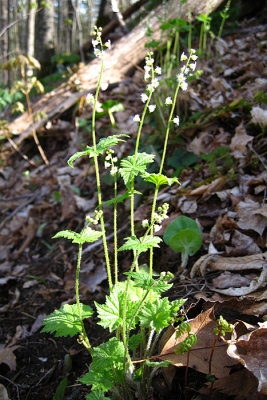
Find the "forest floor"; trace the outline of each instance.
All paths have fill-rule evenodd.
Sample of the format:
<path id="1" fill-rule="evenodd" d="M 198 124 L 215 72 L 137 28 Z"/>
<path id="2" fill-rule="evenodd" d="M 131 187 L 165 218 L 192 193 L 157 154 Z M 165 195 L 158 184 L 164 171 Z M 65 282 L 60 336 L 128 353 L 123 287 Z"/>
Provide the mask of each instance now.
<path id="1" fill-rule="evenodd" d="M 267 28 L 254 18 L 243 22 L 235 33 L 227 36 L 211 48 L 212 57 L 198 62 L 198 67 L 203 73 L 180 98 L 180 115 L 187 115 L 188 119 L 171 134 L 166 165 L 166 175 L 171 176 L 177 172 L 182 186 L 165 187 L 159 194 L 159 200 L 170 204 L 170 217 L 158 234 L 162 236 L 167 224 L 179 215 L 185 215 L 198 221 L 202 231 L 203 246 L 190 260 L 182 276 L 180 266 L 180 255 L 164 244 L 155 253 L 155 270 L 159 272 L 168 270 L 175 274 L 173 287 L 167 294 L 171 299 L 188 298 L 184 309 L 206 338 L 210 332 L 207 324 L 197 320 L 207 313 L 212 321 L 211 307 L 217 317 L 221 314 L 230 322 L 239 324 L 239 335 L 236 339 L 235 359 L 226 353 L 226 344 L 222 353 L 218 353 L 213 372 L 217 379 L 211 397 L 206 380 L 208 360 L 201 349 L 197 357 L 192 356 L 188 381 L 189 390 L 184 391 L 184 373 L 186 362 L 176 359 L 180 366 L 171 368 L 164 374 L 158 374 L 153 381 L 154 399 L 239 399 L 260 400 L 266 398 L 266 321 L 266 255 L 267 234 L 266 173 L 266 100 L 267 74 L 266 63 Z M 80 159 L 72 170 L 67 164 L 67 159 L 84 145 L 91 145 L 88 132 L 82 125 L 90 113 L 88 109 L 79 114 L 80 127 L 73 122 L 77 120 L 77 109 L 73 109 L 50 124 L 39 134 L 42 147 L 50 163 L 49 168 L 43 164 L 32 139 L 24 140 L 20 151 L 39 164 L 34 168 L 17 153 L 4 160 L 0 172 L 1 203 L 0 263 L 0 398 L 18 400 L 52 399 L 60 382 L 67 377 L 68 386 L 64 398 L 59 395 L 55 399 L 75 400 L 84 398 L 89 389 L 75 381 L 89 370 L 90 356 L 74 338 L 56 338 L 40 332 L 44 317 L 62 304 L 75 302 L 74 284 L 77 254 L 75 246 L 62 239 L 53 240 L 52 236 L 62 229 L 82 230 L 85 215 L 94 211 L 97 204 L 94 168 L 88 160 Z M 101 93 L 101 101 L 120 100 L 125 110 L 114 113 L 117 131 L 135 136 L 137 131 L 132 115 L 143 112 L 139 94 L 144 92 L 143 73 L 138 68 L 130 78 L 116 87 Z M 108 290 L 101 244 L 84 249 L 80 285 L 81 301 L 94 307 L 94 300 L 101 303 Z M 153 152 L 158 159 L 162 146 L 158 122 L 147 119 L 141 144 L 141 151 Z M 143 194 L 136 206 L 135 218 L 137 222 L 149 217 L 152 201 L 151 186 L 139 186 Z M 100 345 L 109 335 L 94 319 L 85 323 L 92 346 Z M 128 202 L 119 207 L 119 240 L 128 235 Z M 106 115 L 96 121 L 98 137 L 111 135 L 110 118 Z M 104 176 L 103 201 L 113 198 L 113 188 L 104 169 L 100 172 Z M 129 269 L 130 255 L 123 253 L 120 257 L 120 275 Z M 112 210 L 108 207 L 105 211 L 108 236 L 112 231 Z M 129 140 L 119 150 L 125 154 L 132 152 L 133 140 Z M 163 345 L 166 352 L 173 344 L 166 339 Z M 163 97 L 168 95 L 166 88 L 161 87 Z M 113 238 L 109 239 L 112 254 Z M 10 397 L 4 397 L 6 389 Z"/>

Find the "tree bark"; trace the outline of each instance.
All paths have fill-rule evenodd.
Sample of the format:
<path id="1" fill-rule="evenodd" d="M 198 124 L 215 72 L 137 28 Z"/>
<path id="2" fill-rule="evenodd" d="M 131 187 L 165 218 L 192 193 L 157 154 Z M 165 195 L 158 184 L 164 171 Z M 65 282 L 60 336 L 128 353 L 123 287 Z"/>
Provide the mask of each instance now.
<path id="1" fill-rule="evenodd" d="M 104 81 L 112 84 L 123 80 L 127 72 L 134 67 L 146 56 L 147 50 L 144 46 L 147 41 L 146 32 L 148 23 L 153 29 L 153 39 L 159 40 L 161 34 L 159 17 L 163 18 L 166 13 L 165 6 L 160 5 L 152 12 L 128 34 L 117 41 L 112 48 L 105 53 L 105 64 L 107 67 L 104 72 Z M 49 120 L 61 114 L 76 103 L 80 98 L 96 88 L 99 76 L 100 66 L 100 60 L 95 58 L 92 62 L 85 66 L 80 67 L 79 71 L 70 78 L 68 82 L 42 97 L 34 106 L 34 112 L 41 111 L 45 112 L 47 116 L 34 124 L 34 129 L 39 129 Z M 194 0 L 188 0 L 181 8 L 180 17 L 186 19 L 189 8 L 192 13 L 193 18 L 201 13 L 208 14 L 219 6 L 223 0 L 208 0 L 204 1 Z M 10 130 L 14 135 L 19 135 L 15 142 L 18 145 L 31 134 L 33 128 L 27 114 L 23 114 L 8 126 Z M 180 7 L 177 6 L 177 0 L 171 0 L 168 4 L 168 18 L 176 18 Z M 79 80 L 79 91 L 72 90 Z"/>

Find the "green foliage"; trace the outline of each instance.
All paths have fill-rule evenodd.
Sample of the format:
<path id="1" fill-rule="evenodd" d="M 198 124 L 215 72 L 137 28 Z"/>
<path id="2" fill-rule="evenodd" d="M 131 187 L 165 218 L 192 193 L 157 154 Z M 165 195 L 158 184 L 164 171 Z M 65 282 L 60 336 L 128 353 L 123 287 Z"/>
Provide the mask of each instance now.
<path id="1" fill-rule="evenodd" d="M 179 343 L 179 344 L 175 350 L 175 353 L 179 354 L 183 354 L 188 351 L 196 344 L 197 340 L 197 336 L 194 334 L 190 333 L 184 340 L 183 342 Z"/>
<path id="2" fill-rule="evenodd" d="M 65 65 L 69 65 L 71 66 L 80 62 L 80 57 L 78 54 L 68 53 L 63 53 L 59 54 L 52 56 L 51 61 L 51 63 L 59 65 L 63 64 Z"/>
<path id="3" fill-rule="evenodd" d="M 59 310 L 56 310 L 45 318 L 43 322 L 44 326 L 41 332 L 45 332 L 54 333 L 56 337 L 62 336 L 64 337 L 68 336 L 72 337 L 77 334 L 82 332 L 82 328 L 81 319 L 89 318 L 93 315 L 93 311 L 91 307 L 87 305 L 80 304 L 80 313 L 77 304 L 70 305 L 65 303 Z"/>
<path id="4" fill-rule="evenodd" d="M 133 236 L 125 238 L 126 243 L 118 249 L 118 251 L 131 250 L 136 251 L 138 255 L 144 252 L 153 247 L 159 247 L 159 243 L 163 240 L 159 237 L 151 236 L 152 235 L 147 235 L 143 237 L 142 236 L 139 240 L 136 236 Z"/>
<path id="5" fill-rule="evenodd" d="M 170 178 L 162 174 L 149 174 L 147 173 L 143 175 L 143 177 L 146 182 L 150 182 L 152 183 L 158 188 L 162 185 L 166 185 L 166 184 L 170 186 L 176 183 L 180 184 L 180 183 L 176 177 Z"/>
<path id="6" fill-rule="evenodd" d="M 217 325 L 215 329 L 214 327 L 214 331 L 216 335 L 220 335 L 224 337 L 227 332 L 232 332 L 234 327 L 233 326 L 233 325 L 229 323 L 221 316 L 220 316 L 218 320 L 216 322 Z"/>
<path id="7" fill-rule="evenodd" d="M 83 244 L 86 242 L 93 242 L 97 240 L 102 236 L 102 232 L 96 231 L 89 227 L 87 227 L 83 229 L 81 233 L 77 233 L 70 230 L 66 230 L 58 232 L 53 238 L 59 238 L 61 237 L 72 240 L 72 243 Z"/>
<path id="8" fill-rule="evenodd" d="M 63 378 L 60 382 L 53 397 L 53 400 L 64 400 L 64 394 L 68 383 L 67 378 Z"/>
<path id="9" fill-rule="evenodd" d="M 188 257 L 194 255 L 200 248 L 202 244 L 201 232 L 196 222 L 190 218 L 184 216 L 180 216 L 173 221 L 166 229 L 164 233 L 164 239 L 165 243 L 171 247 L 175 252 L 181 252 L 183 259 L 182 264 L 183 268 L 187 263 Z"/>
<path id="10" fill-rule="evenodd" d="M 145 153 L 137 153 L 136 160 L 134 156 L 129 156 L 121 161 L 121 168 L 119 169 L 119 173 L 123 179 L 126 187 L 129 189 L 132 182 L 134 178 L 138 176 L 140 174 L 144 174 L 146 170 L 147 164 L 152 163 L 154 159 L 154 155 L 149 154 Z"/>

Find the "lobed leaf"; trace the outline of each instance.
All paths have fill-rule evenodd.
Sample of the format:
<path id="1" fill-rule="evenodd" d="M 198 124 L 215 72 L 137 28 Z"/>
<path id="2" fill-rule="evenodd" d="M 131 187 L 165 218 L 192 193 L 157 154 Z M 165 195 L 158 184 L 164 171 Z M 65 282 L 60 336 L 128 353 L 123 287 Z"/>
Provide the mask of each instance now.
<path id="1" fill-rule="evenodd" d="M 87 150 L 81 152 L 77 152 L 72 156 L 70 157 L 68 161 L 67 161 L 70 167 L 74 168 L 73 164 L 73 160 L 74 161 L 79 158 L 83 156 L 89 155 L 91 150 L 91 148 L 87 146 Z"/>
<path id="2" fill-rule="evenodd" d="M 80 318 L 77 304 L 70 305 L 65 303 L 59 310 L 56 310 L 45 318 L 43 322 L 44 326 L 41 332 L 47 332 L 51 333 L 56 332 L 55 335 L 57 337 L 61 336 L 65 337 L 68 336 L 72 337 L 77 334 L 82 332 L 82 326 Z M 89 305 L 85 305 L 80 302 L 81 317 L 83 321 L 83 319 L 91 317 L 93 313 L 93 309 Z"/>
<path id="3" fill-rule="evenodd" d="M 160 237 L 148 235 L 143 237 L 142 236 L 139 240 L 136 236 L 133 236 L 125 238 L 126 242 L 125 244 L 118 249 L 118 251 L 130 250 L 134 250 L 136 251 L 138 255 L 143 252 L 145 252 L 150 248 L 155 247 L 159 247 L 159 243 L 160 243 L 162 239 Z"/>
<path id="4" fill-rule="evenodd" d="M 135 287 L 139 287 L 145 290 L 153 290 L 154 292 L 161 293 L 171 288 L 173 284 L 168 284 L 160 279 L 155 280 L 151 277 L 150 277 L 149 273 L 143 270 L 139 270 L 138 272 L 129 272 L 124 274 L 131 276 L 133 278 Z"/>
<path id="5" fill-rule="evenodd" d="M 127 188 L 129 188 L 131 183 L 135 177 L 136 176 L 140 173 L 140 174 L 144 174 L 146 169 L 147 164 L 153 162 L 155 156 L 150 154 L 144 153 L 137 153 L 137 155 L 135 163 L 134 162 L 134 156 L 129 156 L 121 161 L 121 167 L 119 170 L 119 172 L 124 181 L 125 184 Z"/>
<path id="6" fill-rule="evenodd" d="M 140 325 L 144 327 L 149 328 L 155 329 L 158 333 L 164 328 L 168 326 L 172 318 L 171 313 L 171 306 L 169 301 L 166 297 L 161 299 L 159 298 L 152 302 L 147 302 L 143 308 L 140 313 Z"/>
<path id="7" fill-rule="evenodd" d="M 166 176 L 162 174 L 158 174 L 152 173 L 154 174 L 144 174 L 143 177 L 146 182 L 150 182 L 154 184 L 157 188 L 161 186 L 162 185 L 166 185 L 166 184 L 170 186 L 176 183 L 180 184 L 180 183 L 177 177 L 169 178 Z"/>

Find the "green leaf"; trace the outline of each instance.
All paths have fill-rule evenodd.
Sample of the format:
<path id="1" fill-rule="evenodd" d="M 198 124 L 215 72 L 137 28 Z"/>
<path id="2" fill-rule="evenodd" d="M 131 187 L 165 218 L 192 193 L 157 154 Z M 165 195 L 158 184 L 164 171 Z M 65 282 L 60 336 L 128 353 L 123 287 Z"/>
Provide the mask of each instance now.
<path id="1" fill-rule="evenodd" d="M 145 252 L 150 248 L 155 247 L 159 247 L 159 243 L 160 243 L 162 239 L 160 237 L 148 235 L 143 237 L 142 236 L 139 240 L 136 236 L 133 236 L 125 238 L 126 242 L 125 244 L 118 249 L 118 251 L 130 250 L 134 250 L 136 251 L 138 255 L 143 252 Z"/>
<path id="2" fill-rule="evenodd" d="M 93 242 L 97 240 L 102 236 L 102 232 L 97 231 L 90 228 L 91 227 L 85 227 L 80 234 L 69 230 L 61 231 L 56 234 L 52 239 L 61 237 L 66 238 L 72 240 L 72 243 L 83 244 L 86 242 Z"/>
<path id="3" fill-rule="evenodd" d="M 130 336 L 128 344 L 130 349 L 133 350 L 137 349 L 137 348 L 142 341 L 142 333 L 138 333 L 136 334 L 132 334 L 134 335 Z"/>
<path id="4" fill-rule="evenodd" d="M 92 392 L 84 398 L 87 400 L 111 400 L 111 398 L 109 397 L 105 397 L 104 392 L 102 391 L 92 391 Z"/>
<path id="5" fill-rule="evenodd" d="M 140 174 L 144 174 L 146 169 L 147 164 L 153 162 L 155 156 L 150 154 L 144 153 L 137 153 L 136 161 L 134 166 L 134 156 L 129 156 L 121 161 L 121 167 L 119 170 L 119 172 L 124 181 L 125 184 L 127 188 L 129 188 L 131 183 L 135 177 L 136 176 L 140 173 Z"/>
<path id="6" fill-rule="evenodd" d="M 169 301 L 166 297 L 161 299 L 158 299 L 152 302 L 147 302 L 143 308 L 140 313 L 140 325 L 145 327 L 155 329 L 159 333 L 161 329 L 162 329 L 168 326 L 172 318 L 171 313 L 171 306 Z"/>
<path id="7" fill-rule="evenodd" d="M 105 205 L 108 206 L 113 204 L 117 204 L 122 202 L 127 198 L 131 197 L 132 193 L 132 191 L 131 190 L 127 190 L 121 195 L 116 198 L 116 199 L 114 198 L 103 203 L 102 204 L 104 207 Z M 138 191 L 134 190 L 133 194 L 142 194 Z"/>
<path id="8" fill-rule="evenodd" d="M 97 347 L 92 349 L 92 361 L 89 372 L 86 375 L 79 379 L 79 381 L 87 385 L 92 385 L 92 391 L 101 391 L 106 392 L 116 383 L 121 383 L 123 380 L 123 367 L 124 357 L 125 353 L 123 343 L 118 340 L 117 338 L 113 337 L 107 342 L 103 343 Z"/>
<path id="9" fill-rule="evenodd" d="M 113 145 L 115 145 L 119 142 L 124 140 L 119 138 L 122 137 L 129 137 L 128 135 L 124 134 L 119 134 L 117 135 L 109 136 L 105 138 L 101 138 L 99 142 L 96 146 L 96 150 L 95 152 L 93 147 L 94 146 L 90 147 L 88 145 L 86 150 L 81 152 L 77 152 L 68 160 L 68 164 L 73 168 L 73 161 L 83 156 L 88 155 L 91 157 L 96 156 L 100 155 L 98 154 L 103 154 L 106 149 Z"/>
<path id="10" fill-rule="evenodd" d="M 56 310 L 45 318 L 43 322 L 44 326 L 41 332 L 47 332 L 51 333 L 56 332 L 55 335 L 57 337 L 61 336 L 65 337 L 68 336 L 72 337 L 78 333 L 82 333 L 82 325 L 80 320 L 78 308 L 77 304 L 70 305 L 65 303 L 59 310 Z M 92 307 L 80 303 L 80 307 L 82 320 L 91 317 L 93 313 Z"/>
<path id="11" fill-rule="evenodd" d="M 67 386 L 68 383 L 67 378 L 63 378 L 60 382 L 53 397 L 53 400 L 64 400 L 64 396 L 65 390 Z"/>
<path id="12" fill-rule="evenodd" d="M 177 177 L 169 178 L 162 174 L 146 174 L 144 175 L 143 176 L 145 181 L 153 183 L 158 189 L 161 185 L 165 185 L 167 184 L 170 186 L 176 183 L 180 184 L 180 183 Z"/>
<path id="13" fill-rule="evenodd" d="M 170 289 L 172 286 L 172 284 L 168 284 L 159 279 L 156 280 L 151 277 L 150 277 L 149 273 L 143 270 L 141 270 L 137 272 L 129 272 L 124 274 L 131 276 L 134 280 L 134 285 L 135 287 L 139 287 L 147 291 L 148 290 L 152 290 L 158 293 L 161 293 L 165 291 Z"/>
<path id="14" fill-rule="evenodd" d="M 96 302 L 95 303 L 100 321 L 97 323 L 105 328 L 107 328 L 112 332 L 113 331 L 123 324 L 123 310 L 124 292 L 119 287 L 115 287 L 111 292 L 110 296 L 106 296 L 106 300 L 104 304 L 101 305 Z M 126 324 L 129 323 L 136 307 L 136 303 L 133 298 L 129 296 L 127 300 L 127 319 Z M 140 299 L 136 298 L 136 302 Z"/>
<path id="15" fill-rule="evenodd" d="M 74 161 L 79 158 L 83 156 L 89 155 L 91 150 L 90 147 L 87 146 L 87 150 L 81 152 L 77 152 L 72 156 L 70 157 L 68 161 L 67 161 L 70 166 L 70 167 L 74 168 L 73 164 L 73 160 Z"/>
<path id="16" fill-rule="evenodd" d="M 198 224 L 192 219 L 185 216 L 181 216 L 177 218 L 174 221 L 169 224 L 164 233 L 163 239 L 167 245 L 170 245 L 170 241 L 174 235 L 183 230 L 188 228 L 196 232 L 200 235 L 201 235 L 201 233 Z"/>
<path id="17" fill-rule="evenodd" d="M 193 256 L 200 248 L 202 244 L 202 239 L 200 234 L 191 229 L 187 228 L 179 232 L 171 238 L 169 245 L 175 252 L 187 253 L 189 256 Z"/>

